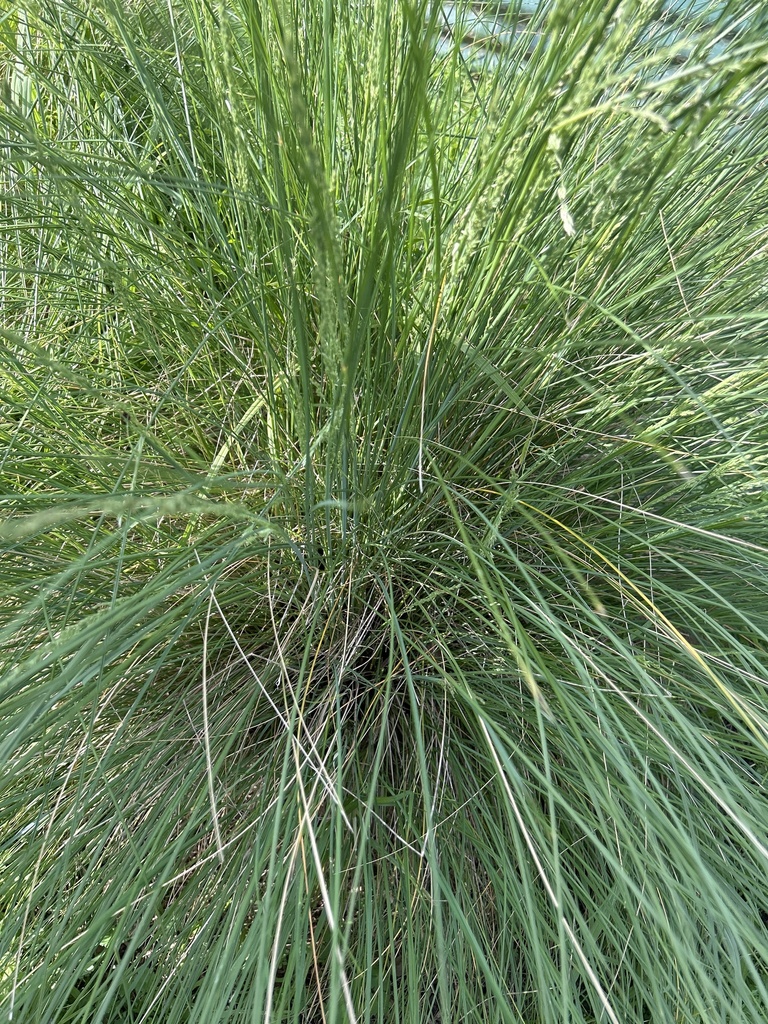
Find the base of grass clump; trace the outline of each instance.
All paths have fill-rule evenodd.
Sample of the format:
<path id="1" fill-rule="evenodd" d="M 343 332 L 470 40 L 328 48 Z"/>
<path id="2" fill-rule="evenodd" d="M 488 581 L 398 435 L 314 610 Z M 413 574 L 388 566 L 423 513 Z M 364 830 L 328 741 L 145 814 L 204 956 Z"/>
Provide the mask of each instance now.
<path id="1" fill-rule="evenodd" d="M 4 214 L 0 442 L 0 760 L 0 1007 L 14 1021 L 168 1024 L 486 1021 L 527 1023 L 765 1022 L 768 828 L 766 366 L 764 13 L 730 1 L 654 19 L 646 4 L 549 4 L 526 20 L 510 7 L 505 46 L 469 53 L 440 35 L 439 10 L 402 1 L 304 11 L 283 3 L 70 5 L 37 0 L 1 19 Z"/>

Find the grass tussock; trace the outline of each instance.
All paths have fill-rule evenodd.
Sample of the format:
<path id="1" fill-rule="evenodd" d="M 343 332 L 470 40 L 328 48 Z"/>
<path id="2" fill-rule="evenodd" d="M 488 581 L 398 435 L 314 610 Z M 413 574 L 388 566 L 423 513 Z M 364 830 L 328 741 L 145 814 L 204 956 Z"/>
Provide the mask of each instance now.
<path id="1" fill-rule="evenodd" d="M 0 1005 L 19 1022 L 122 1024 L 517 1022 L 521 1024 L 760 1024 L 767 1019 L 768 649 L 766 249 L 768 234 L 766 7 L 755 1 L 661 8 L 647 1 L 554 3 L 525 18 L 509 7 L 504 45 L 471 54 L 421 0 L 351 3 L 31 0 L 2 6 L 0 25 L 2 208 L 0 391 Z"/>

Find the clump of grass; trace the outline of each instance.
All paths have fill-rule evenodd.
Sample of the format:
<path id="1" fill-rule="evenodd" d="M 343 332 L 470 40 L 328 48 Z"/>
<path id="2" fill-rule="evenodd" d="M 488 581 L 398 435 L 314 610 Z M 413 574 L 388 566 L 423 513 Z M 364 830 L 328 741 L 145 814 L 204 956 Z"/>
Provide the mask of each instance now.
<path id="1" fill-rule="evenodd" d="M 303 1022 L 764 1022 L 768 1013 L 766 925 L 768 574 L 766 481 L 766 10 L 735 1 L 661 12 L 651 3 L 554 4 L 525 19 L 510 8 L 505 46 L 470 60 L 425 3 L 68 3 L 32 0 L 1 20 L 3 176 L 0 636 L 0 1004 L 15 1021 Z"/>

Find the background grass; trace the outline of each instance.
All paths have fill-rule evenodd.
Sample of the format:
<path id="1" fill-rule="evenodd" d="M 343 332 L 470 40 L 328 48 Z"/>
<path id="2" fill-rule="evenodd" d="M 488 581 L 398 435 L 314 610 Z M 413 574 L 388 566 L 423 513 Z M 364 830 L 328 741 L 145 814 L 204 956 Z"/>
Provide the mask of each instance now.
<path id="1" fill-rule="evenodd" d="M 768 1013 L 766 922 L 768 556 L 766 546 L 767 12 L 762 4 L 554 3 L 525 18 L 507 7 L 505 48 L 470 54 L 425 3 L 57 2 L 2 4 L 2 343 L 0 347 L 0 666 L 0 1005 L 14 1020 L 42 1022 L 587 1022 L 764 1022 Z"/>

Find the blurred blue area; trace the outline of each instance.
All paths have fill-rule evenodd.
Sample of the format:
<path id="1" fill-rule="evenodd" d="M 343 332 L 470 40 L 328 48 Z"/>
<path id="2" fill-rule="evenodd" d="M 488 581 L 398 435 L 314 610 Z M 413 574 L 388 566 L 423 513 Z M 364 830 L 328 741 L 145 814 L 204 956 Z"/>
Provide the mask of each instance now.
<path id="1" fill-rule="evenodd" d="M 439 22 L 440 36 L 438 52 L 448 53 L 458 42 L 464 57 L 474 65 L 492 66 L 506 47 L 516 40 L 527 39 L 527 48 L 532 49 L 546 31 L 546 13 L 553 8 L 555 0 L 496 0 L 475 0 L 446 0 L 440 4 Z M 682 41 L 692 16 L 708 10 L 708 20 L 716 21 L 729 5 L 726 0 L 660 0 L 652 34 L 655 44 L 659 47 Z M 708 52 L 710 57 L 723 52 L 729 43 L 725 37 Z M 578 0 L 573 0 L 571 17 L 578 19 Z M 678 57 L 684 59 L 684 50 Z"/>

